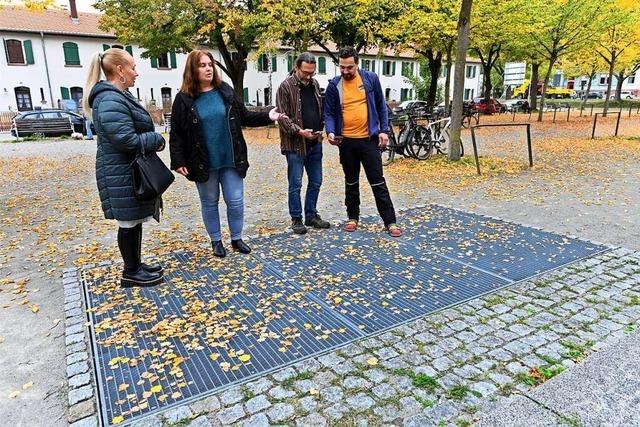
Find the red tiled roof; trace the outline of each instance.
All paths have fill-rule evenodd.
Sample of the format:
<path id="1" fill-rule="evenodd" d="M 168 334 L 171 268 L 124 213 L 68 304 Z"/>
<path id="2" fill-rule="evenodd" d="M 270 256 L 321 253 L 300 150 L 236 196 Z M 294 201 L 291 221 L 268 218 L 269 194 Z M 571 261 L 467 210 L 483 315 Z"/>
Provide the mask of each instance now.
<path id="1" fill-rule="evenodd" d="M 47 34 L 57 34 L 100 37 L 115 38 L 115 34 L 103 31 L 99 29 L 100 14 L 78 12 L 78 23 L 73 23 L 69 11 L 63 10 L 54 10 L 32 11 L 22 7 L 12 6 L 0 7 L 0 31 L 43 32 Z"/>

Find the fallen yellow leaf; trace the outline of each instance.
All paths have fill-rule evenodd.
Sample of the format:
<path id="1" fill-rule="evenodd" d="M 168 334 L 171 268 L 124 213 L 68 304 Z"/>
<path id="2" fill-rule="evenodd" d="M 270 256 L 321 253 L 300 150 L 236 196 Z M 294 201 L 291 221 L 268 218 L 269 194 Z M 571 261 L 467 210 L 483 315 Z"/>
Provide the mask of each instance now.
<path id="1" fill-rule="evenodd" d="M 162 387 L 159 385 L 155 385 L 157 386 L 154 386 L 149 390 L 153 393 L 157 393 L 161 391 L 162 391 Z"/>
<path id="2" fill-rule="evenodd" d="M 251 356 L 247 354 L 242 354 L 244 355 L 239 356 L 239 360 L 243 362 L 248 362 L 250 360 Z"/>
<path id="3" fill-rule="evenodd" d="M 374 357 L 370 357 L 372 358 L 367 359 L 367 364 L 371 366 L 374 366 L 378 364 L 378 359 Z"/>
<path id="4" fill-rule="evenodd" d="M 14 391 L 10 393 L 9 396 L 10 399 L 14 399 L 20 395 L 20 392 L 18 391 Z"/>
<path id="5" fill-rule="evenodd" d="M 124 417 L 120 416 L 117 416 L 112 419 L 112 424 L 114 424 L 114 425 L 122 423 L 124 421 Z"/>
<path id="6" fill-rule="evenodd" d="M 25 390 L 26 390 L 32 387 L 34 383 L 35 382 L 31 381 L 27 383 L 22 386 L 22 389 Z"/>

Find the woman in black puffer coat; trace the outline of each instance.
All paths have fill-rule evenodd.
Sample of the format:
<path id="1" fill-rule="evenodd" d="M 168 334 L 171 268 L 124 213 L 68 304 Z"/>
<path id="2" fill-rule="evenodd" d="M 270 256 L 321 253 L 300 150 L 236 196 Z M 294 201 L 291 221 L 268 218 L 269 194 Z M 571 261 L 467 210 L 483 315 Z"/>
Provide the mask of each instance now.
<path id="1" fill-rule="evenodd" d="M 135 198 L 130 166 L 142 146 L 146 152 L 160 151 L 164 148 L 165 142 L 161 134 L 155 132 L 153 121 L 148 113 L 126 89 L 135 85 L 137 74 L 132 56 L 123 49 L 112 48 L 100 53 L 96 53 L 90 62 L 89 73 L 84 93 L 90 95 L 84 99 L 84 111 L 93 118 L 97 136 L 96 177 L 98 189 L 105 218 L 118 220 L 118 245 L 124 261 L 124 269 L 121 282 L 122 287 L 139 286 L 152 286 L 162 281 L 162 267 L 158 265 L 146 265 L 141 262 L 142 223 L 154 218 L 158 221 L 162 202 L 160 198 L 149 201 L 140 201 Z M 106 76 L 106 80 L 100 80 L 101 72 Z"/>

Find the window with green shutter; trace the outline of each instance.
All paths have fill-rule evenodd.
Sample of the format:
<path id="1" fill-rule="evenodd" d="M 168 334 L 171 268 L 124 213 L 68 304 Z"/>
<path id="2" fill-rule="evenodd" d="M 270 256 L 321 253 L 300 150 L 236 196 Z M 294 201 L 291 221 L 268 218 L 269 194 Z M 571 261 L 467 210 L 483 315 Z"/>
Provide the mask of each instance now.
<path id="1" fill-rule="evenodd" d="M 249 91 L 247 87 L 243 88 L 243 102 L 248 103 L 249 101 Z"/>
<path id="2" fill-rule="evenodd" d="M 68 88 L 64 87 L 60 87 L 61 93 L 61 97 L 63 100 L 67 100 L 70 99 L 70 92 Z"/>
<path id="3" fill-rule="evenodd" d="M 170 54 L 170 68 L 174 69 L 177 68 L 177 62 L 176 55 L 175 51 L 171 51 Z"/>
<path id="4" fill-rule="evenodd" d="M 133 50 L 131 45 L 127 45 L 125 48 L 126 51 L 132 56 L 133 56 Z"/>
<path id="5" fill-rule="evenodd" d="M 371 71 L 375 73 L 375 60 L 372 60 L 371 63 Z"/>
<path id="6" fill-rule="evenodd" d="M 267 72 L 268 70 L 268 59 L 266 54 L 262 54 L 260 55 L 259 55 L 257 63 L 259 73 L 260 72 Z"/>
<path id="7" fill-rule="evenodd" d="M 291 71 L 293 69 L 294 59 L 293 55 L 288 55 L 287 58 L 287 67 L 288 71 Z"/>
<path id="8" fill-rule="evenodd" d="M 63 42 L 63 47 L 65 62 L 65 66 L 79 66 L 80 62 L 78 48 L 78 44 L 71 42 Z"/>
<path id="9" fill-rule="evenodd" d="M 152 57 L 154 56 L 150 57 L 151 67 L 154 68 L 158 68 L 158 61 L 157 57 Z"/>
<path id="10" fill-rule="evenodd" d="M 326 74 L 326 58 L 324 57 L 319 57 L 318 60 L 318 73 L 322 75 Z"/>
<path id="11" fill-rule="evenodd" d="M 277 55 L 276 57 L 275 55 L 271 57 L 271 70 L 272 72 L 276 72 L 277 70 Z"/>
<path id="12" fill-rule="evenodd" d="M 26 64 L 30 64 L 28 65 L 34 64 L 34 58 L 31 40 L 25 40 L 23 43 Z"/>
<path id="13" fill-rule="evenodd" d="M 103 45 L 103 51 L 105 51 L 109 49 L 110 47 L 111 49 L 111 46 L 107 44 L 103 44 L 102 47 Z"/>

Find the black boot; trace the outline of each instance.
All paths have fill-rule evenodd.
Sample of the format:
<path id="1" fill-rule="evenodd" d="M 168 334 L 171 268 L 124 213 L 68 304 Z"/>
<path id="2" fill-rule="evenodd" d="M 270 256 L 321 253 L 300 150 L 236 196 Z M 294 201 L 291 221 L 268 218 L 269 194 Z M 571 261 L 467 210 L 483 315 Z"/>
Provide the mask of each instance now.
<path id="1" fill-rule="evenodd" d="M 226 251 L 221 240 L 217 240 L 219 241 L 212 241 L 212 246 L 213 252 L 216 257 L 224 258 L 226 255 Z"/>
<path id="2" fill-rule="evenodd" d="M 125 266 L 121 281 L 121 287 L 141 286 L 140 287 L 154 286 L 162 281 L 162 274 L 149 272 L 143 269 L 140 259 L 140 247 L 138 231 L 134 228 L 119 228 L 118 233 L 118 245 L 124 261 Z"/>
<path id="3" fill-rule="evenodd" d="M 150 264 L 141 263 L 142 268 L 148 272 L 153 273 L 161 273 L 163 272 L 163 268 L 161 264 Z M 139 252 L 141 255 L 142 230 L 142 224 L 139 224 L 135 227 L 133 227 L 137 230 L 138 236 L 139 248 Z"/>
<path id="4" fill-rule="evenodd" d="M 251 248 L 241 239 L 237 239 L 239 240 L 232 240 L 232 247 L 236 250 L 244 254 L 248 254 L 251 252 Z"/>
<path id="5" fill-rule="evenodd" d="M 306 234 L 307 230 L 306 226 L 302 223 L 302 219 L 300 218 L 292 218 L 292 224 L 291 228 L 295 234 Z"/>

